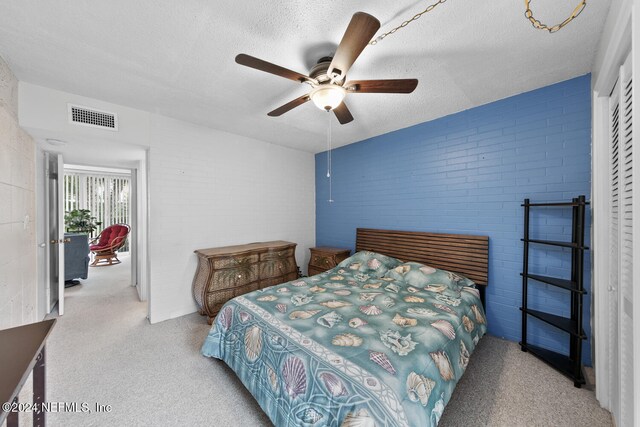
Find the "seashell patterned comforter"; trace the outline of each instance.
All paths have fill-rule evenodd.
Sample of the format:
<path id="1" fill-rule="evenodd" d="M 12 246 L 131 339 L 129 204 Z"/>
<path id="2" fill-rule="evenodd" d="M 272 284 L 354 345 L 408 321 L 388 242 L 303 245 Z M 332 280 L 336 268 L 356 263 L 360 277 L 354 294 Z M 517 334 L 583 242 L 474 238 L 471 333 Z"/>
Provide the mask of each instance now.
<path id="1" fill-rule="evenodd" d="M 457 382 L 465 371 L 471 353 L 486 330 L 486 319 L 477 290 L 469 280 L 456 274 L 415 263 L 407 263 L 370 252 L 359 252 L 325 273 L 253 292 L 231 300 L 219 312 L 202 348 L 203 355 L 224 360 L 235 372 L 276 426 L 367 426 L 436 426 Z"/>

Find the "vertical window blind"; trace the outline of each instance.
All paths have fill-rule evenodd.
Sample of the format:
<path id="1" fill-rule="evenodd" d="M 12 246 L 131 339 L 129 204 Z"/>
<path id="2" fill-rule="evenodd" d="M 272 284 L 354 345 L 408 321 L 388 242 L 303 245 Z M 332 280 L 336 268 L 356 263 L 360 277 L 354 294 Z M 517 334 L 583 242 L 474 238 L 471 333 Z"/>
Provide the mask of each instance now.
<path id="1" fill-rule="evenodd" d="M 91 211 L 91 215 L 96 217 L 101 224 L 96 231 L 94 236 L 110 225 L 119 223 L 130 224 L 130 193 L 131 183 L 130 177 L 117 175 L 109 175 L 89 174 L 65 171 L 64 180 L 65 196 L 64 194 L 65 212 L 75 209 L 87 209 Z M 129 242 L 119 251 L 124 252 L 129 250 Z"/>

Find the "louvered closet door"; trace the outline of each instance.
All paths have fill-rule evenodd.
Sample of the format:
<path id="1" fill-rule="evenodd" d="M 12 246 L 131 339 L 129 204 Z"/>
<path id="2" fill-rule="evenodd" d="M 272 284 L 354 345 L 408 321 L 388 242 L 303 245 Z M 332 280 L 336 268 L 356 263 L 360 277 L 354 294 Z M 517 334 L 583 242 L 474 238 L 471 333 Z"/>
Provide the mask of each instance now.
<path id="1" fill-rule="evenodd" d="M 634 281 L 633 260 L 633 180 L 634 176 L 633 153 L 633 100 L 631 64 L 630 56 L 620 70 L 619 78 L 610 97 L 610 198 L 609 202 L 610 210 L 609 287 L 610 295 L 609 304 L 610 328 L 609 333 L 610 357 L 609 362 L 610 376 L 609 380 L 613 413 L 620 426 L 633 426 L 634 412 L 633 332 L 633 285 Z"/>
<path id="2" fill-rule="evenodd" d="M 609 253 L 609 263 L 610 269 L 608 290 L 610 294 L 608 312 L 609 317 L 608 346 L 611 352 L 608 361 L 610 375 L 608 379 L 612 405 L 612 411 L 619 420 L 620 406 L 619 335 L 619 300 L 618 296 L 619 284 L 620 247 L 619 243 L 620 227 L 620 118 L 619 85 L 617 82 L 610 97 L 610 110 L 609 131 L 610 135 L 609 156 L 610 185 L 609 216 L 609 237 L 610 244 Z"/>
<path id="3" fill-rule="evenodd" d="M 620 231 L 619 238 L 619 255 L 620 261 L 619 284 L 620 354 L 620 369 L 621 379 L 620 402 L 620 426 L 633 425 L 634 397 L 633 376 L 633 274 L 633 185 L 634 171 L 633 158 L 632 81 L 630 56 L 622 67 L 619 82 L 620 98 L 619 105 L 619 183 L 620 187 L 619 198 Z"/>

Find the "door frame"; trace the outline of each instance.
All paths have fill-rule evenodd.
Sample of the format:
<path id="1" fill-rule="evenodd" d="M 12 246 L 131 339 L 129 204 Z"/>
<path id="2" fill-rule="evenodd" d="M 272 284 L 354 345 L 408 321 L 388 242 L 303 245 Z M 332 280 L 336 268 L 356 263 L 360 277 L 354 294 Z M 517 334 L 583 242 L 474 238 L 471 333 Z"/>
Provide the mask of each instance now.
<path id="1" fill-rule="evenodd" d="M 135 286 L 140 300 L 147 302 L 147 319 L 149 315 L 149 287 L 148 230 L 149 219 L 148 198 L 148 149 L 144 160 L 139 161 L 136 168 L 115 165 L 105 166 L 99 166 L 82 162 L 71 162 L 75 165 L 82 166 L 126 169 L 131 171 L 131 183 L 135 182 L 135 200 L 132 195 L 131 216 L 136 211 L 136 216 L 134 226 L 131 241 L 131 249 L 132 263 L 131 274 L 131 285 Z M 38 266 L 44 274 L 38 273 L 40 283 L 38 292 L 38 296 L 43 299 L 47 297 L 48 277 L 48 255 L 43 253 Z M 38 234 L 45 234 L 48 219 L 47 210 L 38 209 L 37 222 Z M 47 185 L 47 178 L 43 177 L 37 185 L 44 191 L 38 190 L 37 205 L 42 204 L 46 207 L 46 198 L 43 185 Z M 49 240 L 46 235 L 39 237 L 39 247 L 44 248 L 44 243 L 48 244 Z M 38 147 L 38 151 L 46 164 L 45 156 L 48 150 Z M 48 314 L 46 308 L 39 316 L 43 318 Z M 134 264 L 133 260 L 134 252 L 137 260 Z M 45 174 L 44 167 L 40 173 Z M 38 302 L 38 307 L 42 306 Z"/>

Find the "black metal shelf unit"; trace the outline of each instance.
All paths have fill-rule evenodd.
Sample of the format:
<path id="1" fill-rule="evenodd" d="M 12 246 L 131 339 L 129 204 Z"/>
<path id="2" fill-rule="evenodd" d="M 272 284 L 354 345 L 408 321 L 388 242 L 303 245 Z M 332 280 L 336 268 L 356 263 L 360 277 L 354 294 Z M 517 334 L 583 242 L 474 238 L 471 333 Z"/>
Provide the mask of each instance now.
<path id="1" fill-rule="evenodd" d="M 587 337 L 582 327 L 583 321 L 583 297 L 586 293 L 583 285 L 584 251 L 590 249 L 584 245 L 585 219 L 585 209 L 589 203 L 582 194 L 570 202 L 532 203 L 526 198 L 523 203 L 524 211 L 524 243 L 522 284 L 522 332 L 521 351 L 528 351 L 574 381 L 574 386 L 579 388 L 586 382 L 582 368 L 582 341 Z M 529 234 L 529 225 L 530 211 L 531 207 L 572 207 L 572 238 L 571 242 L 530 239 Z M 529 244 L 540 244 L 571 248 L 571 279 L 562 279 L 529 273 Z M 571 292 L 571 317 L 566 317 L 555 315 L 538 310 L 528 308 L 528 291 L 529 279 L 536 283 L 544 283 Z M 527 323 L 530 315 L 569 334 L 570 344 L 569 356 L 546 349 L 532 345 L 527 343 Z"/>

